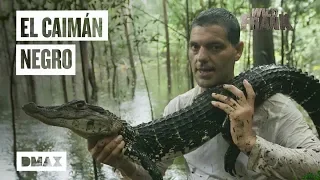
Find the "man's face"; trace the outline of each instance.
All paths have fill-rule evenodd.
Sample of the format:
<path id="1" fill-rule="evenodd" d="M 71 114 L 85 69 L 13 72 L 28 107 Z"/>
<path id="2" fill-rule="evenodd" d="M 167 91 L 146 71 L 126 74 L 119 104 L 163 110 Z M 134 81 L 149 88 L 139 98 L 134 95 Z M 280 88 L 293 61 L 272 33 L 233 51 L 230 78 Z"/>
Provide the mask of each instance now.
<path id="1" fill-rule="evenodd" d="M 235 48 L 228 40 L 226 31 L 221 26 L 215 25 L 211 25 L 207 26 L 198 26 L 194 27 L 191 31 L 190 37 L 189 54 L 192 70 L 194 74 L 195 79 L 198 85 L 203 88 L 208 88 L 218 84 L 223 83 L 233 78 L 234 74 L 234 64 L 241 56 L 243 47 L 243 43 L 241 41 Z"/>

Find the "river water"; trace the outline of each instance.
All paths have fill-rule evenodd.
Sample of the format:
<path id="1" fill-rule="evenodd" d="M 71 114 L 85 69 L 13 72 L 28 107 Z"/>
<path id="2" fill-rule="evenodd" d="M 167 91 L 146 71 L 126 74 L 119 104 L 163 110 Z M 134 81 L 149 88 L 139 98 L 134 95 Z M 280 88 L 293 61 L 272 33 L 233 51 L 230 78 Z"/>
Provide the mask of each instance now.
<path id="1" fill-rule="evenodd" d="M 67 152 L 67 171 L 63 172 L 21 172 L 23 179 L 32 180 L 89 180 L 94 179 L 94 172 L 92 163 L 92 159 L 87 149 L 86 140 L 80 137 L 67 129 L 49 126 L 42 123 L 26 115 L 18 108 L 16 124 L 17 142 L 17 151 L 63 151 Z M 151 120 L 150 105 L 149 106 L 148 95 L 140 72 L 135 91 L 135 95 L 133 99 L 129 98 L 127 91 L 128 88 L 122 88 L 122 97 L 119 103 L 105 93 L 106 86 L 100 89 L 98 104 L 126 120 L 134 126 L 143 122 L 147 122 Z M 0 113 L 0 144 L 0 180 L 14 180 L 19 179 L 16 174 L 13 163 L 13 152 L 12 148 L 13 140 L 12 129 L 11 112 L 2 110 Z M 153 85 L 149 85 L 153 109 L 156 117 L 160 116 L 167 102 L 167 96 L 164 90 L 166 79 L 162 77 L 161 82 L 161 87 Z M 44 86 L 46 86 L 43 91 L 37 93 L 39 101 L 46 105 L 51 104 L 61 104 L 62 96 L 60 92 L 49 92 L 47 85 L 42 85 L 49 79 L 37 79 L 38 89 Z M 181 180 L 186 179 L 184 169 L 183 160 L 179 159 L 168 169 L 164 178 L 167 180 Z M 99 180 L 120 180 L 121 178 L 118 172 L 113 172 L 111 167 L 107 165 L 98 165 L 98 172 Z M 185 88 L 180 85 L 174 89 L 174 94 L 179 94 L 179 92 L 183 92 Z M 148 82 L 157 82 L 157 78 L 149 76 Z M 50 84 L 54 89 L 56 85 L 54 81 Z M 181 81 L 178 76 L 174 81 Z M 79 87 L 82 81 L 79 81 Z"/>

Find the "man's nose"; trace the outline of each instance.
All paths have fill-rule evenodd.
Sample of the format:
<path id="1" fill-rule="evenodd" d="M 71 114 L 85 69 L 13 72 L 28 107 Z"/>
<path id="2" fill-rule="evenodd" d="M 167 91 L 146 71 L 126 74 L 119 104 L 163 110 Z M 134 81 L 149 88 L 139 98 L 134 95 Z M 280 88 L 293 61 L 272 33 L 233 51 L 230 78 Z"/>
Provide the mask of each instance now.
<path id="1" fill-rule="evenodd" d="M 203 62 L 203 63 L 208 61 L 208 56 L 209 58 L 207 50 L 205 50 L 207 49 L 201 46 L 199 50 L 197 55 L 197 59 L 199 62 Z"/>

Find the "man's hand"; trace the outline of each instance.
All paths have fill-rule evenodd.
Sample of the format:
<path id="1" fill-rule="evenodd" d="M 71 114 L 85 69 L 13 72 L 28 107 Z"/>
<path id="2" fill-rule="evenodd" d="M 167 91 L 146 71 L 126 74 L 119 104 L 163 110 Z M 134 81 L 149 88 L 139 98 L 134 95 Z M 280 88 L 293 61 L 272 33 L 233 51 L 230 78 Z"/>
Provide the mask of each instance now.
<path id="1" fill-rule="evenodd" d="M 121 135 L 120 135 L 116 137 L 108 137 L 103 139 L 96 142 L 88 140 L 88 149 L 90 152 L 93 158 L 98 162 L 106 164 L 116 168 L 120 168 L 122 164 L 124 159 L 123 155 L 122 150 L 123 149 L 125 144 Z"/>
<path id="2" fill-rule="evenodd" d="M 90 152 L 93 158 L 97 160 L 97 161 L 111 166 L 117 169 L 119 169 L 123 176 L 126 176 L 133 180 L 141 179 L 141 177 L 148 177 L 148 173 L 147 172 L 145 173 L 140 170 L 138 172 L 137 171 L 137 164 L 136 164 L 132 162 L 127 158 L 123 155 L 122 151 L 125 145 L 125 141 L 124 143 L 123 138 L 120 134 L 119 136 L 108 137 L 98 141 L 99 142 L 92 140 L 88 140 L 88 149 Z M 136 171 L 138 174 L 138 175 L 136 175 Z M 143 174 L 143 176 L 139 176 L 142 174 Z"/>
<path id="3" fill-rule="evenodd" d="M 247 93 L 247 99 L 244 94 L 244 93 L 233 85 L 223 85 L 224 88 L 232 93 L 236 96 L 236 100 L 226 96 L 218 94 L 212 93 L 212 97 L 222 102 L 212 101 L 212 103 L 215 107 L 219 108 L 227 113 L 229 117 L 230 121 L 230 129 L 233 141 L 238 147 L 241 151 L 246 153 L 250 152 L 256 141 L 256 137 L 252 129 L 252 125 L 254 110 L 255 93 L 252 87 L 248 81 L 245 79 L 243 83 Z"/>

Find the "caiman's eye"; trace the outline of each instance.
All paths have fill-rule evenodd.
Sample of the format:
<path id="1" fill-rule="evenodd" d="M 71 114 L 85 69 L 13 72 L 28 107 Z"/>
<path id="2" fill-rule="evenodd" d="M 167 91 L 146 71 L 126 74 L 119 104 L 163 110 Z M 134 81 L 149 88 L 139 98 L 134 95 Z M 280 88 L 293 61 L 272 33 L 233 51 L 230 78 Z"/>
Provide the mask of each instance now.
<path id="1" fill-rule="evenodd" d="M 77 103 L 76 106 L 78 108 L 84 108 L 86 105 L 86 103 L 82 101 L 81 101 Z"/>
<path id="2" fill-rule="evenodd" d="M 106 109 L 105 111 L 102 107 L 91 105 L 90 104 L 89 108 L 101 114 L 105 114 L 106 113 Z"/>

